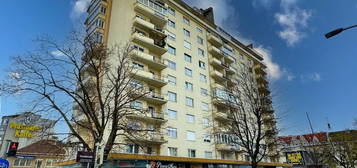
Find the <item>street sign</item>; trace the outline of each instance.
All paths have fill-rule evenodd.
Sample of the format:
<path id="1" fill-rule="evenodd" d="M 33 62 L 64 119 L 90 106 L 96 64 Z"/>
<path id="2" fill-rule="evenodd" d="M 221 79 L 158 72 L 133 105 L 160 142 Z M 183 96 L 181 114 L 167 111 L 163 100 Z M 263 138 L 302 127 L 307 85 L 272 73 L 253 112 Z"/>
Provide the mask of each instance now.
<path id="1" fill-rule="evenodd" d="M 94 160 L 94 154 L 95 153 L 91 152 L 78 151 L 77 154 L 76 162 L 87 163 L 92 163 Z"/>
<path id="2" fill-rule="evenodd" d="M 0 168 L 9 168 L 9 162 L 8 161 L 4 159 L 0 159 Z"/>

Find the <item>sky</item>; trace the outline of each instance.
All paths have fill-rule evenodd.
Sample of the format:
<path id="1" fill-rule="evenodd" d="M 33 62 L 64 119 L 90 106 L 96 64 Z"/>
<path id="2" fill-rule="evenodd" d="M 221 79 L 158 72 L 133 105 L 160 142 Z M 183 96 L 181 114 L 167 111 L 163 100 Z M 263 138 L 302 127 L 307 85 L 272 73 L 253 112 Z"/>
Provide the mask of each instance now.
<path id="1" fill-rule="evenodd" d="M 185 0 L 188 4 L 201 8 L 214 7 L 216 24 L 223 28 L 245 44 L 253 43 L 256 48 L 264 57 L 264 62 L 268 67 L 268 74 L 273 97 L 273 101 L 282 135 L 311 133 L 306 114 L 308 113 L 315 131 L 327 131 L 327 123 L 331 123 L 332 131 L 352 128 L 353 119 L 357 117 L 357 60 L 357 29 L 348 31 L 330 39 L 323 38 L 325 33 L 336 28 L 357 24 L 357 0 L 345 0 L 341 1 L 325 0 Z M 36 37 L 46 34 L 61 41 L 71 30 L 77 30 L 83 26 L 83 19 L 89 0 L 33 0 L 29 1 L 17 0 L 3 1 L 0 7 L 0 15 L 3 23 L 0 27 L 0 80 L 5 80 L 8 69 L 11 65 L 10 57 L 21 54 L 36 47 L 33 41 Z M 17 113 L 26 108 L 26 104 L 22 104 L 23 97 L 2 96 L 1 100 L 0 115 L 5 115 Z"/>

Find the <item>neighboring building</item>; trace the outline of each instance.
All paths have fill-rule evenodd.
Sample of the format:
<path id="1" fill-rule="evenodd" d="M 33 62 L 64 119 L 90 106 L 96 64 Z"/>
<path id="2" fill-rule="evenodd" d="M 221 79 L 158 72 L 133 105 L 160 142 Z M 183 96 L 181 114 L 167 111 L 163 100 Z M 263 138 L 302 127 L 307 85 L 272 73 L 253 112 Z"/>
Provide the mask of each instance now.
<path id="1" fill-rule="evenodd" d="M 299 168 L 320 167 L 340 167 L 333 160 L 326 155 L 328 152 L 325 150 L 341 150 L 340 146 L 343 150 L 347 150 L 354 151 L 354 157 L 357 157 L 357 130 L 345 130 L 347 131 L 329 132 L 324 132 L 311 134 L 288 136 L 283 136 L 278 138 L 280 145 L 282 155 L 281 160 L 285 163 L 289 163 L 294 165 L 293 167 Z M 353 149 L 343 149 L 348 146 Z M 337 152 L 335 156 L 339 156 Z M 345 155 L 346 153 L 341 152 Z"/>
<path id="2" fill-rule="evenodd" d="M 18 142 L 18 150 L 24 147 L 34 143 L 38 141 L 52 136 L 51 133 L 53 133 L 53 129 L 55 121 L 42 118 L 40 115 L 35 114 L 31 112 L 27 112 L 15 115 L 3 116 L 0 127 L 0 157 L 5 158 L 7 157 L 7 151 L 11 142 Z"/>
<path id="3" fill-rule="evenodd" d="M 225 88 L 238 84 L 233 79 L 239 72 L 238 65 L 243 64 L 251 67 L 251 72 L 255 77 L 259 94 L 270 94 L 266 77 L 266 66 L 262 63 L 263 59 L 254 49 L 252 45 L 246 46 L 214 24 L 213 9 L 209 8 L 205 10 L 192 8 L 180 0 L 92 0 L 88 9 L 89 16 L 86 21 L 87 31 L 91 36 L 95 37 L 98 42 L 110 45 L 131 42 L 135 49 L 133 53 L 133 65 L 138 71 L 135 75 L 136 85 L 143 86 L 151 91 L 153 96 L 148 96 L 134 103 L 136 107 L 149 110 L 152 115 L 131 117 L 136 126 L 156 129 L 155 133 L 138 141 L 145 144 L 144 148 L 123 139 L 117 140 L 122 143 L 126 143 L 125 147 L 112 150 L 113 154 L 111 158 L 118 161 L 116 163 L 130 166 L 147 162 L 144 160 L 164 161 L 163 164 L 177 163 L 178 167 L 190 165 L 194 167 L 202 167 L 202 163 L 219 164 L 242 164 L 250 164 L 242 153 L 239 146 L 235 146 L 232 142 L 235 138 L 227 135 L 223 135 L 213 129 L 212 125 L 224 126 L 227 113 L 222 109 L 225 105 L 219 101 L 221 95 L 225 95 Z M 136 163 L 126 161 L 136 158 L 143 158 Z M 272 108 L 270 121 L 275 121 Z M 272 162 L 273 158 L 267 158 L 265 162 Z M 274 122 L 268 128 L 276 128 Z M 265 163 L 269 166 L 276 166 L 277 164 Z"/>
<path id="4" fill-rule="evenodd" d="M 16 157 L 9 157 L 6 159 L 10 162 L 10 167 L 17 168 L 25 167 L 42 168 L 54 168 L 56 163 L 64 159 L 66 154 L 66 150 L 64 148 L 64 144 L 55 140 L 41 140 L 37 142 L 36 142 L 25 147 L 21 148 L 17 151 Z"/>

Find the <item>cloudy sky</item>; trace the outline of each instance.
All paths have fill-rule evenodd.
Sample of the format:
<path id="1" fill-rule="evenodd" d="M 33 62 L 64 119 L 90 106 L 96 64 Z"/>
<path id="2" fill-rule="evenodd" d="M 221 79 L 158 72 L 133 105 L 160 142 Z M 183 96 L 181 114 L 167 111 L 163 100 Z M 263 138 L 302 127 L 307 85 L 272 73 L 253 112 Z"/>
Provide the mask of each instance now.
<path id="1" fill-rule="evenodd" d="M 278 122 L 284 134 L 297 133 L 308 133 L 309 129 L 305 112 L 309 113 L 315 130 L 325 131 L 327 122 L 331 123 L 334 130 L 351 128 L 353 118 L 357 118 L 357 34 L 357 29 L 346 32 L 329 40 L 324 39 L 323 35 L 330 30 L 339 27 L 357 24 L 357 0 L 345 0 L 336 2 L 331 0 L 190 0 L 184 0 L 189 4 L 201 8 L 214 7 L 216 23 L 244 43 L 253 43 L 257 50 L 263 54 L 268 68 L 270 82 L 274 97 L 274 105 L 280 118 L 285 121 Z M 11 65 L 8 57 L 20 54 L 35 47 L 31 40 L 40 35 L 47 34 L 60 40 L 70 31 L 81 27 L 89 0 L 66 0 L 62 1 L 34 0 L 28 1 L 14 0 L 1 2 L 0 13 L 3 18 L 0 30 L 0 79 L 4 79 L 6 72 L 3 70 Z M 16 113 L 27 107 L 21 103 L 19 98 L 2 97 L 1 111 L 0 115 Z"/>

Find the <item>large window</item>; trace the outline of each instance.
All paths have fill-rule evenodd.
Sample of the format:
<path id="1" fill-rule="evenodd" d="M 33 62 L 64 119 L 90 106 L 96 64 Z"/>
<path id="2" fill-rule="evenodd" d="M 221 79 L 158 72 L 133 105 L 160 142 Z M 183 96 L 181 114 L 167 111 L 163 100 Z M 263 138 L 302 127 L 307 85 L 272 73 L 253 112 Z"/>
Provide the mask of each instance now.
<path id="1" fill-rule="evenodd" d="M 188 97 L 186 97 L 186 101 L 184 102 L 186 102 L 186 106 L 193 107 L 194 105 L 194 100 L 192 98 Z"/>
<path id="2" fill-rule="evenodd" d="M 144 65 L 140 64 L 136 62 L 133 62 L 133 66 L 135 69 L 144 70 Z"/>
<path id="3" fill-rule="evenodd" d="M 185 82 L 185 89 L 189 91 L 193 91 L 193 84 L 189 82 Z"/>
<path id="4" fill-rule="evenodd" d="M 190 20 L 188 18 L 184 17 L 183 18 L 183 22 L 188 25 L 190 25 Z"/>
<path id="5" fill-rule="evenodd" d="M 31 166 L 31 164 L 32 160 L 26 159 L 22 159 L 19 158 L 15 159 L 13 164 L 15 168 L 16 167 L 21 167 L 19 166 L 24 167 L 26 166 L 27 167 Z"/>
<path id="6" fill-rule="evenodd" d="M 188 157 L 192 157 L 192 158 L 196 157 L 196 150 L 192 149 L 188 149 Z"/>
<path id="7" fill-rule="evenodd" d="M 176 55 L 176 48 L 172 47 L 173 46 L 168 45 L 168 53 L 173 54 L 171 55 Z"/>
<path id="8" fill-rule="evenodd" d="M 213 156 L 212 157 L 212 152 L 208 151 L 205 151 L 205 158 L 212 158 Z"/>
<path id="9" fill-rule="evenodd" d="M 186 30 L 188 29 L 183 29 L 184 35 L 188 37 L 190 37 L 190 31 Z"/>
<path id="10" fill-rule="evenodd" d="M 169 75 L 167 77 L 168 79 L 168 83 L 174 85 L 176 85 L 177 81 L 175 76 Z"/>
<path id="11" fill-rule="evenodd" d="M 197 41 L 199 44 L 203 44 L 203 39 L 201 37 L 197 36 Z"/>
<path id="12" fill-rule="evenodd" d="M 198 55 L 204 57 L 204 50 L 199 48 L 198 49 Z"/>
<path id="13" fill-rule="evenodd" d="M 176 70 L 176 63 L 170 60 L 167 60 L 168 67 L 173 70 Z"/>
<path id="14" fill-rule="evenodd" d="M 207 78 L 206 75 L 202 74 L 200 74 L 200 81 L 203 82 L 207 82 Z"/>
<path id="15" fill-rule="evenodd" d="M 203 118 L 203 125 L 204 127 L 208 127 L 210 124 L 209 119 L 207 118 Z"/>
<path id="16" fill-rule="evenodd" d="M 168 100 L 170 101 L 177 102 L 177 94 L 173 92 L 170 92 L 169 90 L 168 95 Z"/>
<path id="17" fill-rule="evenodd" d="M 194 141 L 195 139 L 195 132 L 191 131 L 187 131 L 186 133 L 187 137 L 187 140 Z"/>
<path id="18" fill-rule="evenodd" d="M 192 61 L 192 56 L 188 55 L 189 54 L 184 54 L 184 60 L 187 62 L 191 63 Z"/>
<path id="19" fill-rule="evenodd" d="M 173 40 L 171 41 L 176 41 L 176 35 L 172 33 L 167 31 L 167 35 L 168 39 Z"/>
<path id="20" fill-rule="evenodd" d="M 176 121 L 177 117 L 177 111 L 169 109 L 168 110 L 168 115 L 170 119 L 175 119 Z"/>
<path id="21" fill-rule="evenodd" d="M 174 16 L 175 16 L 175 12 L 176 14 L 175 10 L 170 7 L 169 6 L 167 10 L 168 12 L 168 13 Z"/>
<path id="22" fill-rule="evenodd" d="M 138 101 L 133 101 L 132 103 L 131 101 L 131 106 L 132 108 L 140 110 L 143 109 L 143 103 Z"/>
<path id="23" fill-rule="evenodd" d="M 205 111 L 209 111 L 209 104 L 204 102 L 202 102 L 201 107 L 202 110 Z"/>
<path id="24" fill-rule="evenodd" d="M 127 144 L 126 147 L 126 153 L 139 153 L 139 146 L 134 144 Z"/>
<path id="25" fill-rule="evenodd" d="M 200 92 L 202 96 L 207 96 L 208 94 L 208 90 L 203 88 L 202 89 L 201 87 Z"/>
<path id="26" fill-rule="evenodd" d="M 204 62 L 203 61 L 199 61 L 199 66 L 201 69 L 205 69 L 206 67 Z"/>
<path id="27" fill-rule="evenodd" d="M 168 25 L 169 26 L 173 28 L 177 27 L 176 26 L 175 22 L 170 20 L 169 19 L 167 23 Z"/>
<path id="28" fill-rule="evenodd" d="M 184 43 L 184 47 L 188 49 L 191 49 L 191 43 L 185 40 Z"/>
<path id="29" fill-rule="evenodd" d="M 189 123 L 195 123 L 195 116 L 190 114 L 186 114 L 186 121 Z"/>
<path id="30" fill-rule="evenodd" d="M 167 130 L 168 136 L 172 138 L 177 138 L 177 129 L 176 128 L 168 127 Z"/>
<path id="31" fill-rule="evenodd" d="M 185 68 L 185 74 L 188 76 L 192 77 L 192 70 L 188 68 Z"/>
<path id="32" fill-rule="evenodd" d="M 204 33 L 203 32 L 202 28 L 198 27 L 196 27 L 196 31 L 200 33 Z"/>
<path id="33" fill-rule="evenodd" d="M 172 147 L 168 147 L 168 156 L 177 156 L 177 148 Z"/>

